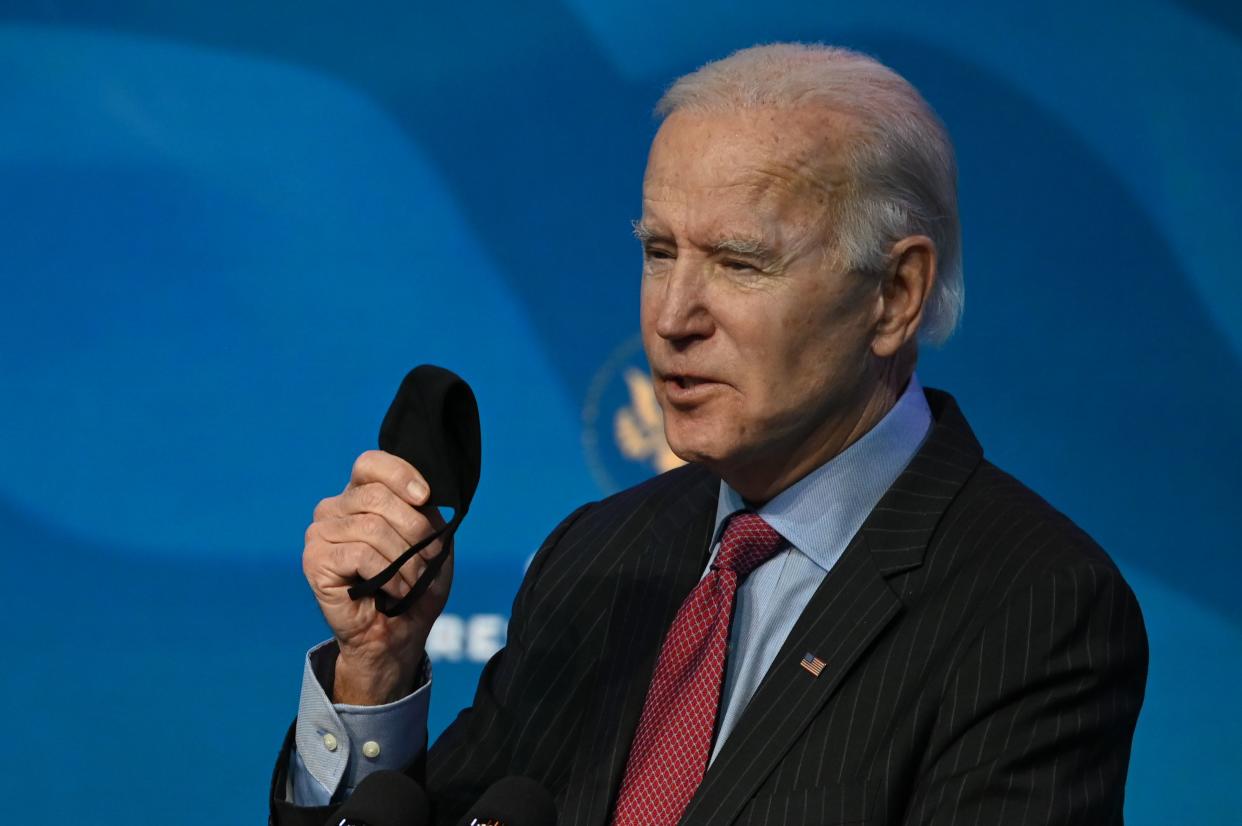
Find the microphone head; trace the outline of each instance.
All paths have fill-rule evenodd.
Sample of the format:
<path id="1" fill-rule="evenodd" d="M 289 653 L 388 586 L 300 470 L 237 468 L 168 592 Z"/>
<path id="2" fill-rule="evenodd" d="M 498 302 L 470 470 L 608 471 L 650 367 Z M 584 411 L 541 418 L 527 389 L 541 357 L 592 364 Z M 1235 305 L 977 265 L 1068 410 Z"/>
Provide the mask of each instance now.
<path id="1" fill-rule="evenodd" d="M 494 782 L 459 822 L 459 826 L 555 826 L 557 815 L 552 796 L 540 783 L 526 777 L 510 776 Z"/>
<path id="2" fill-rule="evenodd" d="M 370 774 L 361 781 L 347 801 L 330 817 L 324 826 L 339 826 L 343 824 L 357 824 L 361 826 L 426 826 L 430 821 L 430 809 L 428 797 L 419 784 L 411 778 L 396 770 L 381 770 Z"/>

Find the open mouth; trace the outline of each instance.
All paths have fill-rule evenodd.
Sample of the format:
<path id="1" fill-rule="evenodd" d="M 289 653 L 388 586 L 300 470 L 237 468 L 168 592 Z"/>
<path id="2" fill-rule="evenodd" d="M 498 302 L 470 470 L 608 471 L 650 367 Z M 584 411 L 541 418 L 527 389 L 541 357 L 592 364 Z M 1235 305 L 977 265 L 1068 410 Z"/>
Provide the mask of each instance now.
<path id="1" fill-rule="evenodd" d="M 712 379 L 702 377 L 676 374 L 666 374 L 664 378 L 666 395 L 671 402 L 692 402 L 710 392 L 720 384 Z"/>

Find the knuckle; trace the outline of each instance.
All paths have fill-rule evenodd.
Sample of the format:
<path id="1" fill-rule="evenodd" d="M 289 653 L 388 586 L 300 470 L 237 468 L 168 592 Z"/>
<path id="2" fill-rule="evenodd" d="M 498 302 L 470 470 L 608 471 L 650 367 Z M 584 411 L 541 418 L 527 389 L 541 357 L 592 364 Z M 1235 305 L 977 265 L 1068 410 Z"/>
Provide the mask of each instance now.
<path id="1" fill-rule="evenodd" d="M 321 577 L 324 566 L 320 547 L 316 545 L 308 545 L 304 550 L 302 556 L 302 567 L 304 575 L 313 587 L 317 584 Z"/>
<path id="2" fill-rule="evenodd" d="M 336 544 L 329 547 L 326 552 L 330 560 L 331 566 L 338 572 L 343 573 L 349 568 L 353 559 L 353 555 L 352 546 L 348 544 Z"/>
<path id="3" fill-rule="evenodd" d="M 353 471 L 356 478 L 363 479 L 367 479 L 374 478 L 377 471 L 377 467 L 382 460 L 383 452 L 378 450 L 372 449 L 364 452 L 357 457 L 353 466 Z"/>
<path id="4" fill-rule="evenodd" d="M 315 506 L 312 517 L 314 521 L 322 520 L 326 516 L 336 497 L 329 497 L 320 500 Z"/>
<path id="5" fill-rule="evenodd" d="M 385 499 L 383 486 L 377 483 L 369 483 L 357 489 L 357 496 L 358 504 L 363 508 L 367 510 L 377 509 L 383 506 Z"/>
<path id="6" fill-rule="evenodd" d="M 366 513 L 358 516 L 355 521 L 358 533 L 365 538 L 373 539 L 382 536 L 384 533 L 385 520 L 379 515 L 372 513 Z"/>

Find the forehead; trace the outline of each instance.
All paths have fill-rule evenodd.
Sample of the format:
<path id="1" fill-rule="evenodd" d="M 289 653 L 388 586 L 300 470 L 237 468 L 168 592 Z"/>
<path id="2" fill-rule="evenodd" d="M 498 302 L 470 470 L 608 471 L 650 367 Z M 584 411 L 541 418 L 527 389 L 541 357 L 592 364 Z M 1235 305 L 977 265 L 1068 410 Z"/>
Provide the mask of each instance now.
<path id="1" fill-rule="evenodd" d="M 817 106 L 790 110 L 757 110 L 713 113 L 675 112 L 663 123 L 652 145 L 644 182 L 644 221 L 665 220 L 699 226 L 723 222 L 758 222 L 794 219 L 797 213 L 822 213 L 848 181 L 844 156 L 851 124 L 848 118 Z"/>

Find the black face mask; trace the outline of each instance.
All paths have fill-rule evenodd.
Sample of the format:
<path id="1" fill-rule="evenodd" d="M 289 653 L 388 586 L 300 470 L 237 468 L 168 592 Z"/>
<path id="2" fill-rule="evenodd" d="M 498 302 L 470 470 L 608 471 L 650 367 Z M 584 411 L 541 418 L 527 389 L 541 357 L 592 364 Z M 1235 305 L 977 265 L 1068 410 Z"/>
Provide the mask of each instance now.
<path id="1" fill-rule="evenodd" d="M 427 506 L 453 509 L 452 517 L 446 525 L 409 548 L 378 575 L 349 587 L 351 600 L 374 597 L 377 610 L 392 618 L 404 613 L 427 589 L 452 551 L 452 537 L 468 510 L 479 481 L 481 464 L 481 438 L 477 402 L 469 384 L 451 371 L 431 365 L 420 365 L 406 375 L 381 425 L 379 437 L 380 449 L 398 456 L 417 468 L 431 487 Z M 381 589 L 416 553 L 436 540 L 443 540 L 443 550 L 431 561 L 408 594 L 396 601 Z"/>

